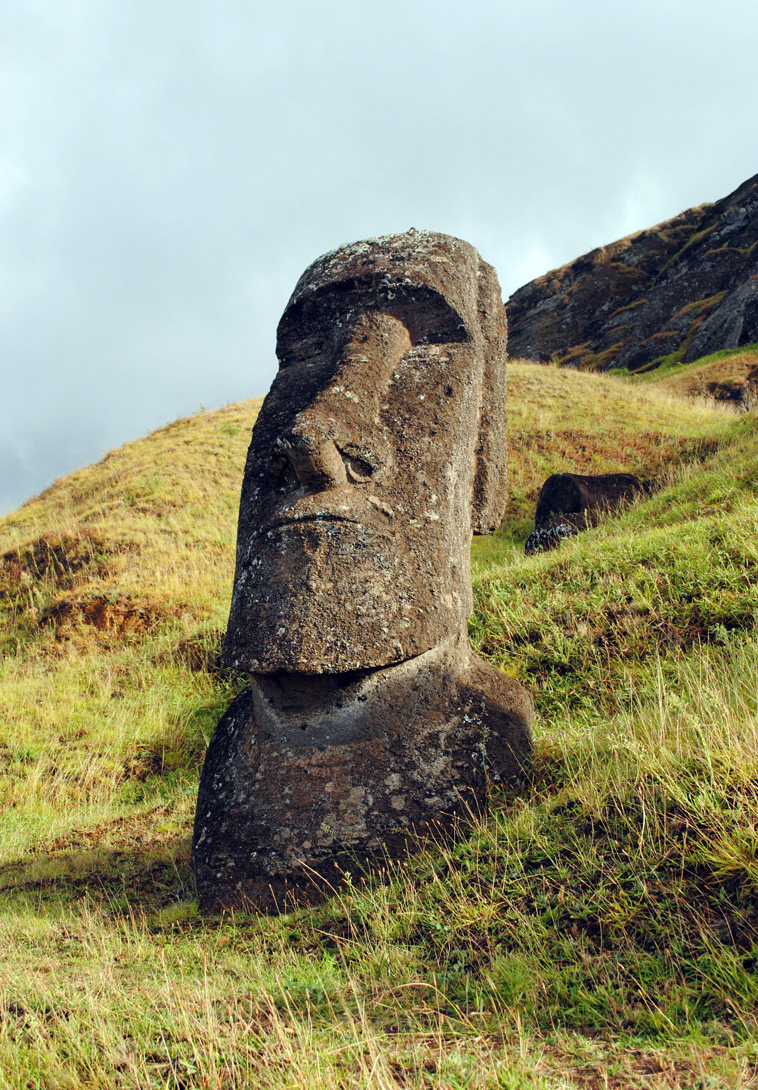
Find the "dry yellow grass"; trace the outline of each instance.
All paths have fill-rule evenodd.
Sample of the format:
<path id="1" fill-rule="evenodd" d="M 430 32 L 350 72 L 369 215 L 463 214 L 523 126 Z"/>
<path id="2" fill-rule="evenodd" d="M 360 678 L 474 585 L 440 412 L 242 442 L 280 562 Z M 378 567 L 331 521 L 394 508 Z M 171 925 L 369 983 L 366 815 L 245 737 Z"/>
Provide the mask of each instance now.
<path id="1" fill-rule="evenodd" d="M 200 920 L 193 896 L 189 842 L 199 766 L 214 723 L 242 681 L 220 672 L 215 657 L 228 610 L 239 487 L 249 432 L 260 401 L 184 419 L 61 481 L 0 522 L 0 943 L 0 1087 L 219 1090 L 247 1087 L 510 1088 L 748 1086 L 756 1071 L 749 965 L 714 932 L 715 909 L 675 936 L 676 963 L 644 945 L 650 922 L 698 897 L 692 841 L 667 823 L 675 794 L 729 920 L 742 920 L 747 901 L 732 905 L 720 872 L 749 900 L 756 869 L 749 859 L 754 755 L 753 645 L 732 636 L 731 622 L 750 628 L 733 593 L 751 556 L 748 527 L 753 447 L 742 447 L 730 499 L 718 566 L 710 562 L 711 522 L 699 535 L 697 579 L 714 575 L 702 596 L 687 583 L 692 605 L 720 603 L 712 631 L 724 633 L 722 651 L 693 660 L 663 659 L 659 679 L 643 661 L 632 663 L 625 691 L 605 691 L 608 648 L 587 649 L 578 626 L 616 632 L 621 549 L 610 524 L 558 555 L 527 562 L 503 543 L 524 537 L 540 483 L 551 472 L 629 470 L 647 475 L 702 460 L 722 448 L 723 470 L 708 469 L 711 493 L 696 494 L 700 474 L 685 473 L 671 513 L 655 508 L 656 541 L 644 537 L 641 509 L 626 516 L 625 528 L 658 591 L 656 610 L 668 609 L 664 590 L 690 569 L 665 538 L 666 519 L 696 519 L 699 503 L 716 518 L 715 473 L 728 474 L 733 443 L 748 431 L 730 415 L 651 388 L 632 389 L 619 379 L 515 363 L 511 367 L 511 504 L 505 532 L 474 547 L 487 561 L 473 633 L 501 659 L 534 674 L 541 714 L 535 782 L 518 806 L 496 806 L 464 845 L 428 854 L 371 890 L 360 882 L 325 909 L 281 919 Z M 565 608 L 572 578 L 585 601 L 584 612 Z M 542 617 L 545 638 L 530 645 L 526 625 Z M 590 925 L 616 937 L 617 948 L 595 943 Z"/>
<path id="2" fill-rule="evenodd" d="M 257 399 L 177 421 L 151 435 L 112 452 L 101 461 L 59 481 L 0 522 L 0 553 L 5 554 L 44 536 L 53 542 L 90 537 L 94 554 L 105 553 L 102 579 L 85 564 L 76 585 L 82 594 L 106 585 L 109 593 L 153 601 L 162 608 L 184 608 L 198 617 L 217 606 L 220 585 L 230 585 L 229 550 L 233 548 L 241 474 L 251 429 L 262 401 Z"/>
<path id="3" fill-rule="evenodd" d="M 659 476 L 670 466 L 698 460 L 714 450 L 733 422 L 733 415 L 721 409 L 673 395 L 666 389 L 629 386 L 611 374 L 596 374 L 512 360 L 509 369 L 509 497 L 505 520 L 507 530 L 522 542 L 530 530 L 539 489 L 547 477 L 560 471 L 587 474 L 630 472 L 648 480 Z M 477 548 L 487 550 L 486 541 L 477 542 Z"/>

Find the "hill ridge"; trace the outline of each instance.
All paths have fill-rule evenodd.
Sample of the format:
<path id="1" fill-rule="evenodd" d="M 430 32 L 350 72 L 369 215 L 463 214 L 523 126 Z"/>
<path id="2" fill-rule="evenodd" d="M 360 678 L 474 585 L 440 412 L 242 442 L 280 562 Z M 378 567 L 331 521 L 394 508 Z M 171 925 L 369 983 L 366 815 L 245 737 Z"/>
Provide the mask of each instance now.
<path id="1" fill-rule="evenodd" d="M 516 356 L 590 369 L 624 368 L 638 373 L 666 362 L 691 362 L 716 351 L 741 347 L 758 342 L 758 173 L 719 201 L 691 208 L 670 219 L 593 250 L 521 287 L 508 301 L 509 349 Z"/>

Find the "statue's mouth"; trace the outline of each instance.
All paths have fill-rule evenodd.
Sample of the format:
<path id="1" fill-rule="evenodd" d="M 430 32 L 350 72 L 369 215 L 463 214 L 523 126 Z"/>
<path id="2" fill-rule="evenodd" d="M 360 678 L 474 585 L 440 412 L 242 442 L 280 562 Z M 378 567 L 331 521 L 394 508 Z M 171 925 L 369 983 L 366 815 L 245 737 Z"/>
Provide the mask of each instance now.
<path id="1" fill-rule="evenodd" d="M 333 512 L 317 512 L 293 513 L 272 518 L 262 526 L 263 532 L 271 530 L 294 527 L 309 523 L 323 523 L 332 522 L 352 524 L 360 526 L 365 525 L 361 520 Z"/>
<path id="2" fill-rule="evenodd" d="M 302 496 L 281 506 L 271 517 L 263 522 L 259 532 L 265 534 L 271 531 L 330 525 L 352 527 L 385 536 L 390 532 L 391 509 L 376 499 L 370 497 L 366 500 L 352 498 L 347 502 L 342 498 L 335 502 L 336 497 L 327 498 L 328 494 Z"/>

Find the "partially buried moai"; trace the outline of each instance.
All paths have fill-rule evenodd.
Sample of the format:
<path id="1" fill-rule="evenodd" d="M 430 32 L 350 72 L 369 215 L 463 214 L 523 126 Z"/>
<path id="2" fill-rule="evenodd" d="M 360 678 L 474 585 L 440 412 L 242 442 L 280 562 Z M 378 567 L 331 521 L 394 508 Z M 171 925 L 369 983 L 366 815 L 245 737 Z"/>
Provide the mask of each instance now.
<path id="1" fill-rule="evenodd" d="M 505 499 L 506 317 L 495 272 L 468 243 L 445 235 L 414 230 L 341 247 L 316 261 L 301 277 L 279 323 L 277 343 L 279 371 L 255 424 L 242 487 L 234 589 L 223 660 L 251 675 L 250 684 L 222 716 L 211 742 L 201 779 L 193 840 L 194 867 L 203 908 L 280 909 L 315 899 L 338 884 L 343 875 L 404 854 L 421 834 L 453 830 L 460 819 L 480 809 L 490 785 L 518 786 L 529 758 L 532 705 L 527 691 L 470 651 L 465 624 L 471 612 L 470 546 L 472 534 L 492 532 L 502 517 Z"/>

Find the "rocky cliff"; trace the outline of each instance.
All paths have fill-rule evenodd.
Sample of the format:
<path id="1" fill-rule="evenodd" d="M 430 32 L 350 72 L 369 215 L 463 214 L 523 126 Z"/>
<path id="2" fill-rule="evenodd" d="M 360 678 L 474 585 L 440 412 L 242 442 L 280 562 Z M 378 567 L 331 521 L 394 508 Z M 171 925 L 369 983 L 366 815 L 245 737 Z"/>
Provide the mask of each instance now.
<path id="1" fill-rule="evenodd" d="M 758 342 L 758 174 L 721 201 L 691 209 L 666 222 L 593 251 L 519 289 L 508 302 L 510 355 L 593 369 L 626 368 L 633 371 L 649 370 L 665 362 L 689 362 L 715 351 Z"/>

